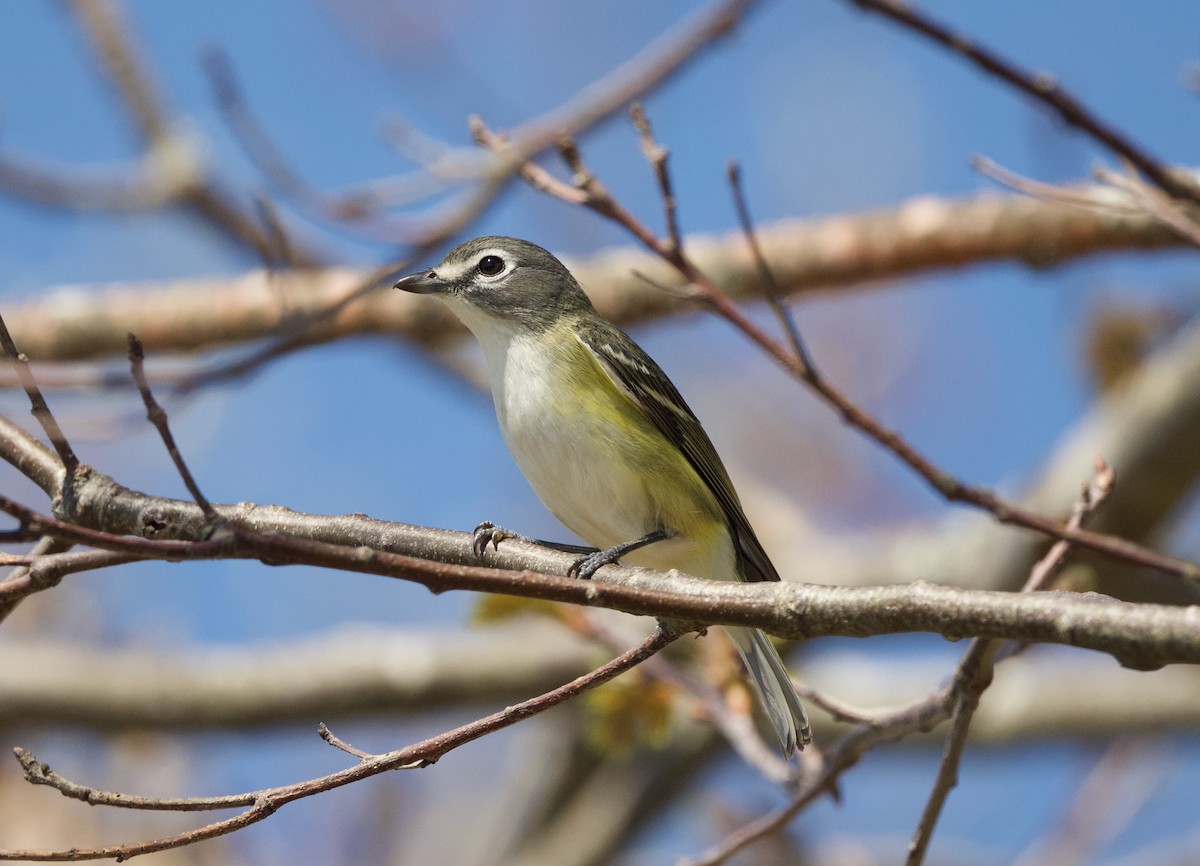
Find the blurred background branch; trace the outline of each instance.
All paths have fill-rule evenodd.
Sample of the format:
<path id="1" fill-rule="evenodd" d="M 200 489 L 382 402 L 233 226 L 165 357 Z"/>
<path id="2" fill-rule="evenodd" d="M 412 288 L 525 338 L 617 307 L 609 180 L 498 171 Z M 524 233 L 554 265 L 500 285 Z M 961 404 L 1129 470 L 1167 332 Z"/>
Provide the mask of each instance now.
<path id="1" fill-rule="evenodd" d="M 435 8 L 344 0 L 238 9 L 70 0 L 56 17 L 6 8 L 5 124 L 0 170 L 4 315 L 84 462 L 134 488 L 172 496 L 180 484 L 140 420 L 123 359 L 127 331 L 137 332 L 200 485 L 217 500 L 286 504 L 303 512 L 370 511 L 418 524 L 466 527 L 491 516 L 546 537 L 560 531 L 533 503 L 497 444 L 470 350 L 445 312 L 381 288 L 400 260 L 422 265 L 465 231 L 523 234 L 561 254 L 606 315 L 648 340 L 719 442 L 765 545 L 789 579 L 860 587 L 925 580 L 979 589 L 1013 589 L 1047 544 L 980 515 L 946 511 L 845 434 L 836 417 L 800 398 L 724 327 L 692 316 L 680 277 L 609 229 L 509 184 L 521 165 L 575 134 L 619 196 L 655 224 L 661 210 L 629 126 L 609 119 L 644 97 L 660 140 L 670 145 L 685 248 L 698 267 L 767 328 L 758 271 L 729 208 L 722 168 L 738 158 L 765 255 L 823 372 L 957 475 L 990 485 L 1037 514 L 1063 516 L 1098 452 L 1117 470 L 1118 485 L 1095 527 L 1195 561 L 1200 355 L 1194 264 L 1194 147 L 1172 127 L 1195 108 L 1194 93 L 1164 83 L 1194 60 L 1195 9 L 1178 2 L 1158 19 L 1118 8 L 954 10 L 970 37 L 890 3 L 862 3 L 947 46 L 938 50 L 834 5 L 710 2 L 682 19 L 643 3 L 504 17 L 470 0 Z M 32 597 L 5 624 L 0 650 L 0 725 L 83 775 L 132 790 L 246 789 L 311 774 L 312 726 L 322 718 L 383 749 L 446 729 L 445 717 L 514 703 L 585 671 L 604 657 L 594 635 L 537 617 L 466 630 L 463 593 L 433 599 L 395 583 L 224 563 L 168 572 L 154 563 L 86 572 Z M 279 818 L 280 834 L 155 855 L 155 861 L 263 862 L 261 843 L 316 862 L 591 864 L 671 861 L 735 831 L 788 796 L 732 760 L 705 713 L 745 711 L 725 647 L 705 640 L 673 660 L 720 695 L 674 690 L 671 741 L 613 730 L 594 743 L 601 706 L 571 704 L 422 773 Z M 1194 668 L 1132 673 L 1101 657 L 1042 647 L 1002 662 L 973 722 L 961 779 L 933 842 L 936 861 L 1109 862 L 1164 862 L 1188 845 L 1197 761 Z M 895 862 L 931 783 L 931 734 L 913 734 L 895 752 L 840 750 L 848 727 L 819 712 L 805 776 L 844 787 L 844 810 L 831 810 L 818 789 L 804 818 L 740 856 L 750 862 Z M 794 654 L 801 680 L 835 702 L 878 714 L 923 701 L 954 665 L 940 638 L 817 639 Z M 11 772 L 0 772 L 6 845 L 90 844 L 160 834 L 163 829 L 31 796 Z M 1056 586 L 1160 603 L 1195 604 L 1194 586 L 1079 553 Z M 662 682 L 648 674 L 603 700 L 649 718 Z M 51 454 L 17 448 L 21 470 L 52 493 L 62 471 Z M 471 114 L 506 132 L 495 154 L 469 144 Z M 982 149 L 987 173 L 1018 192 L 981 192 L 966 157 Z M 968 817 L 1004 800 L 1008 818 L 981 831 Z M 257 517 L 296 527 L 307 516 L 264 505 Z M 29 495 L 27 477 L 6 475 L 5 495 Z M 45 40 L 73 25 L 83 47 Z M 1061 136 L 1060 119 L 1089 131 L 1091 140 Z M 44 540 L 36 551 L 66 565 L 61 546 Z M 326 533 L 374 524 L 326 518 Z M 1121 173 L 1087 163 L 1118 153 Z M 376 142 L 355 125 L 375 111 Z M 1123 749 L 1129 733 L 1164 740 Z"/>

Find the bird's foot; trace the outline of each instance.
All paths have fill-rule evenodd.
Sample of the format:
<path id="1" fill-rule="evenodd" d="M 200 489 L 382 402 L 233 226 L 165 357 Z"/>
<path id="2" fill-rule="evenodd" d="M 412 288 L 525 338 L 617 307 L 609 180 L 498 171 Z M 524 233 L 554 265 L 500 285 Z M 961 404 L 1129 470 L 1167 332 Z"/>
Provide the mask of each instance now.
<path id="1" fill-rule="evenodd" d="M 620 557 L 625 551 L 621 545 L 601 550 L 596 550 L 575 560 L 568 570 L 567 577 L 588 580 L 603 566 L 617 562 Z"/>
<path id="2" fill-rule="evenodd" d="M 576 560 L 568 571 L 568 577 L 588 580 L 603 566 L 615 563 L 625 555 L 653 543 L 669 538 L 673 533 L 667 529 L 659 528 L 637 539 L 593 552 Z"/>
<path id="3" fill-rule="evenodd" d="M 493 549 L 497 549 L 501 541 L 513 539 L 533 544 L 538 544 L 535 540 L 497 525 L 489 521 L 484 521 L 475 527 L 472 534 L 473 536 L 472 549 L 477 557 L 482 557 L 490 544 Z"/>

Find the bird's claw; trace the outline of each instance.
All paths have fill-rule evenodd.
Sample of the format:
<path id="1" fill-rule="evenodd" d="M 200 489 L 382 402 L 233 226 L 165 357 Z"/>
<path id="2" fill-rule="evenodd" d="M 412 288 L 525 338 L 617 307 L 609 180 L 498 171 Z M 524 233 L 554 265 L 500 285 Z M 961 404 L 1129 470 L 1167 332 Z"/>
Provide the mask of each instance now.
<path id="1" fill-rule="evenodd" d="M 477 525 L 473 531 L 472 549 L 476 557 L 482 558 L 489 544 L 496 550 L 501 541 L 511 536 L 509 532 L 489 521 L 484 521 Z"/>
<path id="2" fill-rule="evenodd" d="M 512 531 L 499 526 L 490 521 L 484 521 L 473 529 L 472 550 L 477 557 L 483 557 L 489 545 L 496 551 L 501 541 L 509 539 L 515 539 L 531 543 L 536 543 L 531 539 Z"/>

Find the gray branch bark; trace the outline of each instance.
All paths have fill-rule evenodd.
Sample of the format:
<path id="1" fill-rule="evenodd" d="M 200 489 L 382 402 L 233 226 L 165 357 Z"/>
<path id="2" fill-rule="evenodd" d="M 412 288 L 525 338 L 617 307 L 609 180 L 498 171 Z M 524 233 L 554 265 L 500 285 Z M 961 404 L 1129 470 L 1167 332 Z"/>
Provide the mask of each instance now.
<path id="1" fill-rule="evenodd" d="M 710 624 L 755 626 L 784 638 L 799 639 L 825 635 L 864 636 L 924 630 L 952 638 L 979 637 L 1068 644 L 1111 654 L 1127 666 L 1146 670 L 1177 662 L 1200 663 L 1200 609 L 1123 603 L 1104 596 L 1058 593 L 1024 595 L 962 590 L 920 582 L 909 586 L 857 588 L 790 584 L 730 584 L 641 569 L 608 566 L 587 582 L 562 579 L 574 561 L 571 555 L 511 540 L 485 555 L 486 568 L 479 568 L 470 534 L 381 521 L 362 515 L 323 516 L 303 514 L 279 507 L 243 503 L 216 507 L 224 520 L 253 534 L 220 551 L 221 556 L 261 559 L 276 564 L 308 564 L 414 580 L 436 590 L 469 589 L 556 600 Z M 197 504 L 130 491 L 96 470 L 82 465 L 65 489 L 46 483 L 58 518 L 115 535 L 162 539 L 201 539 L 210 531 Z M 7 419 L 0 418 L 0 456 L 13 464 L 32 465 L 37 477 L 49 483 L 66 475 L 47 449 Z M 292 544 L 289 537 L 320 544 Z"/>

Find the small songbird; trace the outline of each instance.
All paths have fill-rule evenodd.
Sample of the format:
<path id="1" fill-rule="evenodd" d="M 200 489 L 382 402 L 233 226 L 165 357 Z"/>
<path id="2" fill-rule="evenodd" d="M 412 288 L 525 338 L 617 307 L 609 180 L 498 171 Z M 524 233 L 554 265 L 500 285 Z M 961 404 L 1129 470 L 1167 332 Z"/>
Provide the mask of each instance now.
<path id="1" fill-rule="evenodd" d="M 498 422 L 511 453 L 538 496 L 559 521 L 599 551 L 576 562 L 576 573 L 586 578 L 602 565 L 619 559 L 637 565 L 718 580 L 776 581 L 780 579 L 746 517 L 725 468 L 695 415 L 660 367 L 625 334 L 600 316 L 570 271 L 548 251 L 529 242 L 507 237 L 480 237 L 452 249 L 436 267 L 402 278 L 395 288 L 440 297 L 479 340 L 486 359 Z M 727 630 L 750 672 L 786 758 L 811 740 L 810 724 L 780 657 L 763 631 L 731 626 Z"/>

